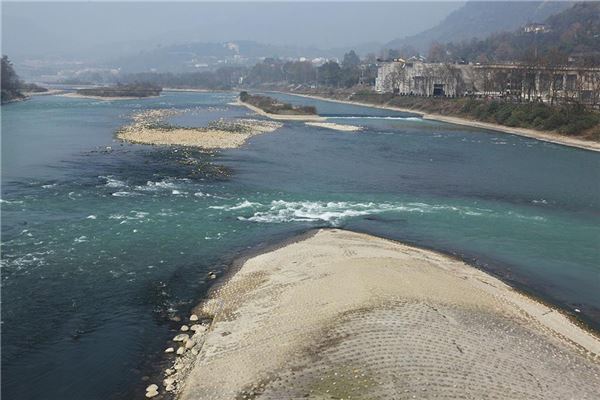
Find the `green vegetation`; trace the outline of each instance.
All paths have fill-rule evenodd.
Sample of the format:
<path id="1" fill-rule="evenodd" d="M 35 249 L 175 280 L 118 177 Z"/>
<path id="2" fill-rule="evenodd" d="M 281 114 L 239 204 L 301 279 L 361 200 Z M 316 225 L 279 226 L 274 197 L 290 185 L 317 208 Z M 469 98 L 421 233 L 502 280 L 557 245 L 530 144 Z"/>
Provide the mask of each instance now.
<path id="1" fill-rule="evenodd" d="M 397 96 L 390 94 L 379 94 L 368 91 L 356 93 L 350 96 L 350 100 L 366 103 L 391 106 L 429 113 L 460 117 L 512 127 L 529 128 L 544 131 L 552 131 L 571 136 L 577 136 L 588 139 L 600 140 L 600 113 L 576 104 L 568 104 L 553 106 L 543 103 L 516 103 L 507 101 L 470 98 L 445 98 L 402 96 Z"/>
<path id="2" fill-rule="evenodd" d="M 1 60 L 1 103 L 4 104 L 10 102 L 22 100 L 27 98 L 26 92 L 45 92 L 48 90 L 35 84 L 28 84 L 21 81 L 15 71 L 12 63 L 5 54 Z"/>
<path id="3" fill-rule="evenodd" d="M 82 89 L 76 90 L 77 94 L 88 96 L 111 97 L 148 97 L 161 95 L 162 87 L 147 83 L 135 83 L 133 84 L 119 84 L 115 86 Z"/>
<path id="4" fill-rule="evenodd" d="M 316 108 L 312 106 L 294 106 L 288 103 L 282 103 L 268 96 L 254 95 L 250 95 L 245 91 L 240 92 L 240 101 L 254 106 L 270 114 L 291 115 L 316 115 L 317 113 Z"/>

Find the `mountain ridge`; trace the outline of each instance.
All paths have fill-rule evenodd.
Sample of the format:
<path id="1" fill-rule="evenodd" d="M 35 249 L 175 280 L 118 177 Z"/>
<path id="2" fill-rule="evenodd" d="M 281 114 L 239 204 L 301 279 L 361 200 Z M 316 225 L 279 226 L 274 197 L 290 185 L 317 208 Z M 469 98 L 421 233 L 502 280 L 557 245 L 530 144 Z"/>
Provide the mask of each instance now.
<path id="1" fill-rule="evenodd" d="M 505 1 L 498 2 L 468 1 L 464 6 L 452 12 L 439 24 L 418 34 L 399 39 L 393 40 L 384 45 L 384 49 L 399 49 L 405 46 L 410 46 L 422 53 L 426 53 L 432 43 L 437 42 L 441 43 L 458 42 L 474 39 L 483 39 L 492 34 L 515 30 L 527 23 L 541 22 L 552 15 L 559 13 L 573 6 L 574 2 L 568 1 L 561 2 L 555 1 L 527 1 L 523 2 Z"/>

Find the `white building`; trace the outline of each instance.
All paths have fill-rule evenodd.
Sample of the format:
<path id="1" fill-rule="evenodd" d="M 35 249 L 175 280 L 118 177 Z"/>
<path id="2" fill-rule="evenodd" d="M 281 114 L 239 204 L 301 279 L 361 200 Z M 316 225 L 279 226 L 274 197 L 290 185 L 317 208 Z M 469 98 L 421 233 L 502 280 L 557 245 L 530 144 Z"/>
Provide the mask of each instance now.
<path id="1" fill-rule="evenodd" d="M 436 63 L 426 63 L 417 59 L 411 59 L 407 61 L 399 59 L 384 63 L 380 66 L 376 80 L 376 91 L 380 93 L 396 93 L 404 95 L 437 96 L 462 96 L 472 91 L 472 67 L 467 65 Z"/>

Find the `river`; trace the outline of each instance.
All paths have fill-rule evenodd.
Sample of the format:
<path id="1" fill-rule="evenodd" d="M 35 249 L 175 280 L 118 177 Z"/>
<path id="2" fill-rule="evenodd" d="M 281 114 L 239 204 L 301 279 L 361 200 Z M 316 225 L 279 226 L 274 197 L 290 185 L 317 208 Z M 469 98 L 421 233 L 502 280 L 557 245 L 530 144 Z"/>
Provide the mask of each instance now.
<path id="1" fill-rule="evenodd" d="M 123 144 L 114 139 L 114 133 L 135 112 L 145 109 L 171 107 L 188 111 L 171 122 L 193 126 L 220 118 L 249 117 L 250 111 L 232 104 L 236 93 L 165 92 L 158 99 L 102 101 L 46 95 L 2 107 L 2 397 L 8 399 L 126 399 L 143 396 L 144 378 L 158 363 L 167 340 L 177 326 L 173 318 L 186 315 L 210 287 L 209 270 L 222 274 L 237 255 L 316 227 L 331 226 L 365 232 L 460 256 L 523 290 L 561 307 L 596 328 L 600 327 L 600 154 L 521 137 L 425 120 L 410 114 L 278 94 L 282 100 L 314 106 L 333 122 L 364 126 L 360 133 L 339 132 L 291 121 L 275 132 L 254 137 L 242 148 L 211 153 L 196 150 Z"/>

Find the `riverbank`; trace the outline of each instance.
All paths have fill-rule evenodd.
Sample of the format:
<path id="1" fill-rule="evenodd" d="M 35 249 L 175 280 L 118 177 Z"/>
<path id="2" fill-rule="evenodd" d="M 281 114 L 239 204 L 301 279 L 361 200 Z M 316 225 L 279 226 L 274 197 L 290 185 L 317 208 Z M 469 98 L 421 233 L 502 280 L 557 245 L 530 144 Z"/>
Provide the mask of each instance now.
<path id="1" fill-rule="evenodd" d="M 247 103 L 243 102 L 238 99 L 235 104 L 242 106 L 244 106 L 258 114 L 264 116 L 273 120 L 284 121 L 316 121 L 314 122 L 322 121 L 326 121 L 326 118 L 318 115 L 293 115 L 277 114 L 269 113 L 257 107 Z"/>
<path id="2" fill-rule="evenodd" d="M 587 150 L 600 152 L 600 143 L 561 135 L 557 133 L 545 132 L 531 129 L 510 127 L 458 117 L 427 113 L 419 110 L 367 103 L 347 100 L 335 99 L 321 96 L 295 93 L 291 92 L 279 92 L 281 93 L 327 101 L 356 105 L 365 107 L 369 107 L 416 114 L 425 119 L 438 121 L 495 131 L 527 137 L 566 146 L 579 148 Z"/>
<path id="3" fill-rule="evenodd" d="M 593 398 L 600 388 L 598 381 L 600 346 L 598 338 L 575 325 L 560 312 L 519 293 L 497 279 L 456 259 L 430 251 L 363 234 L 327 228 L 301 238 L 297 241 L 242 261 L 238 271 L 214 290 L 194 313 L 213 320 L 207 332 L 201 334 L 201 343 L 192 343 L 193 352 L 184 349 L 167 376 L 182 400 L 201 398 L 253 398 L 258 395 L 274 398 L 330 398 L 391 398 L 400 395 L 408 397 L 464 396 L 478 398 L 491 395 L 498 398 Z"/>
<path id="4" fill-rule="evenodd" d="M 280 123 L 269 121 L 262 121 L 250 119 L 238 119 L 229 121 L 223 120 L 216 121 L 205 127 L 183 127 L 167 125 L 164 121 L 167 117 L 176 115 L 182 112 L 174 109 L 154 109 L 132 115 L 133 122 L 117 131 L 117 138 L 128 142 L 141 144 L 197 147 L 209 150 L 241 147 L 250 137 L 274 131 L 282 126 Z"/>

